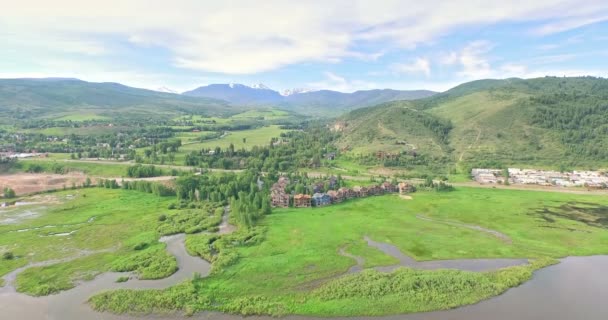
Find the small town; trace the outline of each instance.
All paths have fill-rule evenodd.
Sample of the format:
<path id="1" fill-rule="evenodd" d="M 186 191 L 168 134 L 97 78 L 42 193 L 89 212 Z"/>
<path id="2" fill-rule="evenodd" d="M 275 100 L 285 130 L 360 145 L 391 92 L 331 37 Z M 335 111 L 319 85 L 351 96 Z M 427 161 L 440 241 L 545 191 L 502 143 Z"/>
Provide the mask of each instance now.
<path id="1" fill-rule="evenodd" d="M 408 183 L 402 182 L 395 185 L 387 181 L 377 185 L 367 186 L 356 186 L 352 188 L 341 187 L 336 190 L 329 190 L 325 193 L 319 191 L 319 187 L 314 186 L 312 195 L 302 193 L 294 194 L 288 194 L 285 190 L 290 181 L 288 177 L 281 176 L 271 189 L 271 205 L 276 208 L 279 207 L 286 208 L 291 206 L 297 208 L 320 207 L 340 203 L 348 199 L 365 197 L 399 192 L 401 194 L 413 192 L 414 187 Z M 329 181 L 330 188 L 335 185 L 335 177 L 331 177 Z"/>
<path id="2" fill-rule="evenodd" d="M 579 171 L 563 172 L 547 170 L 509 168 L 505 170 L 497 169 L 491 169 L 477 168 L 471 170 L 472 179 L 481 184 L 522 184 L 548 186 L 571 187 L 582 187 L 602 189 L 607 188 L 608 184 L 608 175 L 602 171 Z M 506 177 L 504 173 L 509 173 Z"/>

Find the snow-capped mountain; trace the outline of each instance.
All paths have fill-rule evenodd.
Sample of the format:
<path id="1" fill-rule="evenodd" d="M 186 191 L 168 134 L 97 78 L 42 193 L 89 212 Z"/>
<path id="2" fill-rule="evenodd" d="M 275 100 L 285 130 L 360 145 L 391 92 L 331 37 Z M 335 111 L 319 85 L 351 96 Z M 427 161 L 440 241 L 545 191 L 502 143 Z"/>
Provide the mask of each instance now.
<path id="1" fill-rule="evenodd" d="M 255 84 L 250 87 L 254 89 L 269 90 L 273 90 L 271 89 L 265 85 L 261 83 L 257 84 Z"/>
<path id="2" fill-rule="evenodd" d="M 262 84 L 258 84 L 251 86 L 247 86 L 242 84 L 232 83 L 227 84 L 213 84 L 205 86 L 189 91 L 182 93 L 185 95 L 203 97 L 213 97 L 236 104 L 251 105 L 276 104 L 281 102 L 283 97 L 277 92 Z"/>
<path id="3" fill-rule="evenodd" d="M 312 90 L 304 88 L 289 89 L 279 93 L 262 84 L 258 84 L 251 86 L 233 83 L 227 84 L 213 84 L 200 87 L 191 91 L 184 92 L 183 95 L 212 98 L 227 101 L 232 104 L 246 106 L 275 106 L 287 108 L 304 113 L 312 113 L 312 109 L 321 110 L 349 110 L 378 104 L 389 101 L 417 99 L 432 96 L 435 92 L 422 90 L 404 91 L 387 89 L 358 91 L 351 93 L 346 93 L 328 90 Z"/>
<path id="4" fill-rule="evenodd" d="M 179 92 L 171 89 L 165 86 L 162 86 L 154 90 L 155 91 L 167 93 L 179 94 Z"/>
<path id="5" fill-rule="evenodd" d="M 281 92 L 281 95 L 284 96 L 290 96 L 296 94 L 305 93 L 315 91 L 311 89 L 301 88 L 295 88 L 293 89 L 287 89 Z"/>

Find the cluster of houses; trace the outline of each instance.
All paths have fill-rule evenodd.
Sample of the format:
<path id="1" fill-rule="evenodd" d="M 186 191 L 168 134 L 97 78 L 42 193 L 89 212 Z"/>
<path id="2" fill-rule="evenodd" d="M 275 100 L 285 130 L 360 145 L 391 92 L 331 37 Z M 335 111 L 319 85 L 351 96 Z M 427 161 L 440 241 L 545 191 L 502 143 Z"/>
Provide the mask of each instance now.
<path id="1" fill-rule="evenodd" d="M 548 186 L 577 187 L 604 188 L 608 187 L 608 174 L 598 171 L 579 171 L 563 172 L 547 170 L 508 168 L 508 177 L 504 177 L 504 170 L 492 169 L 472 169 L 472 175 L 475 181 L 483 184 L 504 183 L 507 181 L 512 184 L 530 184 Z"/>
<path id="2" fill-rule="evenodd" d="M 318 207 L 325 206 L 342 202 L 348 199 L 398 192 L 403 194 L 408 193 L 413 191 L 413 186 L 407 183 L 402 182 L 395 186 L 389 182 L 385 182 L 379 185 L 375 185 L 366 187 L 358 186 L 351 188 L 342 187 L 336 190 L 330 190 L 326 193 L 320 192 L 315 192 L 312 196 L 307 194 L 297 194 L 293 195 L 293 206 L 297 208 Z M 285 188 L 289 183 L 289 179 L 285 177 L 280 177 L 278 182 L 273 185 L 271 189 L 271 202 L 273 207 L 289 207 L 290 201 L 290 194 L 285 192 Z"/>
<path id="3" fill-rule="evenodd" d="M 48 155 L 47 153 L 41 154 L 34 151 L 35 152 L 29 153 L 25 153 L 5 152 L 0 152 L 0 158 L 15 159 L 22 159 L 36 157 L 47 157 Z"/>

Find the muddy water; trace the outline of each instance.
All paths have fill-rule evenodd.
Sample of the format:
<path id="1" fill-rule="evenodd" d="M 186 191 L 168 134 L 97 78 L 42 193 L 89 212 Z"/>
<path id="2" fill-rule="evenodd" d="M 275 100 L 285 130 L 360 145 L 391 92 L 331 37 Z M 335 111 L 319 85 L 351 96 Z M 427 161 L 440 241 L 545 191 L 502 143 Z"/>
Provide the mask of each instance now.
<path id="1" fill-rule="evenodd" d="M 190 256 L 186 251 L 184 244 L 185 234 L 161 238 L 161 241 L 167 243 L 167 250 L 176 257 L 179 268 L 177 272 L 166 278 L 158 280 L 142 280 L 132 279 L 127 282 L 116 283 L 117 278 L 128 274 L 124 273 L 110 272 L 102 274 L 91 281 L 84 282 L 72 289 L 58 294 L 45 297 L 32 297 L 14 292 L 11 283 L 15 277 L 6 278 L 8 285 L 0 289 L 0 314 L 3 319 L 18 319 L 22 320 L 37 319 L 77 320 L 84 319 L 129 319 L 129 317 L 117 316 L 93 312 L 85 302 L 91 295 L 107 290 L 122 289 L 160 289 L 174 285 L 192 277 L 194 273 L 198 273 L 202 276 L 207 276 L 211 268 L 209 263 L 197 257 Z"/>
<path id="2" fill-rule="evenodd" d="M 563 259 L 561 263 L 536 272 L 532 280 L 519 287 L 511 289 L 502 295 L 477 304 L 446 311 L 373 318 L 369 317 L 349 318 L 365 320 L 381 319 L 386 320 L 436 320 L 450 319 L 455 320 L 486 319 L 509 320 L 514 319 L 525 320 L 548 319 L 556 320 L 585 319 L 606 319 L 608 314 L 608 277 L 604 274 L 608 267 L 608 256 L 595 256 L 593 257 L 572 257 Z M 191 277 L 196 272 L 204 276 L 210 272 L 210 264 L 200 259 L 188 255 L 183 244 L 184 235 L 178 235 L 161 239 L 167 243 L 167 250 L 177 257 L 180 270 L 168 278 L 159 280 L 131 280 L 125 283 L 116 283 L 115 280 L 124 273 L 106 273 L 89 282 L 85 282 L 73 289 L 53 296 L 37 298 L 6 291 L 0 291 L 0 318 L 25 320 L 46 319 L 78 320 L 83 319 L 118 320 L 133 320 L 150 319 L 165 320 L 188 319 L 249 320 L 270 320 L 276 318 L 264 317 L 244 317 L 215 313 L 202 313 L 189 318 L 176 314 L 133 317 L 93 312 L 85 302 L 88 297 L 101 291 L 121 288 L 142 289 L 163 288 L 180 282 Z M 451 262 L 412 262 L 392 245 L 375 242 L 369 238 L 368 243 L 398 258 L 402 264 L 415 263 L 415 267 L 435 268 L 449 266 Z M 470 265 L 466 260 L 453 260 L 458 262 L 454 267 L 476 270 L 481 268 Z M 290 316 L 290 320 L 313 319 L 309 317 Z M 488 263 L 482 269 L 498 267 L 501 263 L 496 264 Z"/>

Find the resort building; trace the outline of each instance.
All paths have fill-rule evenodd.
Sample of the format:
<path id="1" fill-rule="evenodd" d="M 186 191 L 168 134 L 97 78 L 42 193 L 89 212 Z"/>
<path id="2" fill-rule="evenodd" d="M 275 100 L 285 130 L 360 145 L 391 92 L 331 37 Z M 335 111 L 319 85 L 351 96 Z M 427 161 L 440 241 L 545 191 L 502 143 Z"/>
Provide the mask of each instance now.
<path id="1" fill-rule="evenodd" d="M 331 203 L 331 198 L 328 194 L 322 193 L 315 193 L 312 197 L 312 202 L 314 205 L 318 207 L 328 205 L 332 204 Z"/>
<path id="2" fill-rule="evenodd" d="M 294 196 L 294 207 L 300 208 L 311 207 L 311 197 L 310 195 L 302 194 L 298 194 Z"/>

